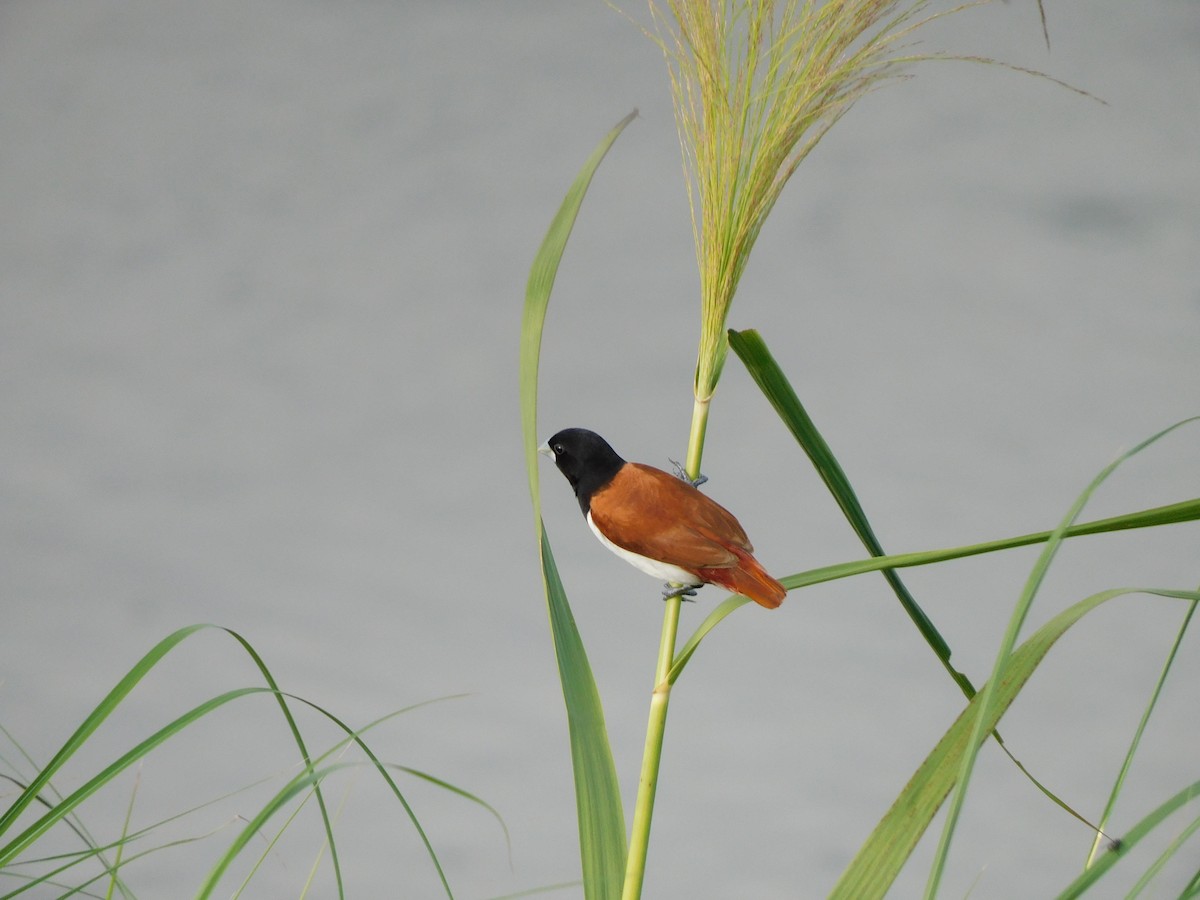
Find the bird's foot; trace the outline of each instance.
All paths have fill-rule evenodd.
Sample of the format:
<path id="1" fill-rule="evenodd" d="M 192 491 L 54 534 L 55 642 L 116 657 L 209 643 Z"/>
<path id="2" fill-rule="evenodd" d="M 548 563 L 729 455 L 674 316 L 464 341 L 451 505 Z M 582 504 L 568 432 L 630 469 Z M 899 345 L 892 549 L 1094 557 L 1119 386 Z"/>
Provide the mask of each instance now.
<path id="1" fill-rule="evenodd" d="M 691 602 L 697 593 L 696 586 L 687 585 L 675 586 L 668 582 L 664 586 L 662 594 L 664 601 L 679 596 L 683 602 Z"/>
<path id="2" fill-rule="evenodd" d="M 675 476 L 694 487 L 698 487 L 709 480 L 707 476 L 699 474 L 696 479 L 692 479 L 687 472 L 683 465 L 673 459 L 669 459 L 673 467 Z"/>

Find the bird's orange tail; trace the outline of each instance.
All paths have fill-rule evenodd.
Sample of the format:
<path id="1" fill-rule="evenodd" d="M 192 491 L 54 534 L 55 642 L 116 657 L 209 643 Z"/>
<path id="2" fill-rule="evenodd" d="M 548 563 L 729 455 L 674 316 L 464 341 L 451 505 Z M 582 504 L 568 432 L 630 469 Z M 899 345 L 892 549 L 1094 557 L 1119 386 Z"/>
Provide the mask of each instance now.
<path id="1" fill-rule="evenodd" d="M 706 581 L 751 599 L 768 609 L 778 608 L 786 595 L 786 588 L 779 582 L 770 576 L 758 561 L 752 556 L 739 548 L 729 547 L 739 559 L 736 567 L 698 570 L 697 574 Z"/>

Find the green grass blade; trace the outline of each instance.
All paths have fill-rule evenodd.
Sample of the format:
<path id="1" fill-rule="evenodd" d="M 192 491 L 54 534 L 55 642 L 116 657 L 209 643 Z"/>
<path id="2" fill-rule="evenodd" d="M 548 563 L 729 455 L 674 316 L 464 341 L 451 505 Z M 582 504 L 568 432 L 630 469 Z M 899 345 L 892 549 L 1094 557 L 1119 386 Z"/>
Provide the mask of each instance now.
<path id="1" fill-rule="evenodd" d="M 614 141 L 637 113 L 633 112 L 614 127 L 592 153 L 568 191 L 533 261 L 527 285 L 522 325 L 519 374 L 523 442 L 550 625 L 566 708 L 575 782 L 582 871 L 585 895 L 590 900 L 606 900 L 620 896 L 626 858 L 626 833 L 619 788 L 598 690 L 554 560 L 541 515 L 538 467 L 537 397 L 540 350 L 546 313 L 559 263 L 592 177 Z"/>
<path id="2" fill-rule="evenodd" d="M 332 772 L 355 766 L 357 763 L 337 763 L 320 769 L 310 766 L 293 778 L 265 804 L 237 835 L 231 846 L 218 860 L 196 894 L 197 900 L 206 900 L 211 897 L 218 883 L 228 867 L 250 841 L 263 827 L 268 820 L 293 798 L 310 787 L 314 788 Z"/>
<path id="3" fill-rule="evenodd" d="M 510 834 L 504 819 L 494 807 L 476 795 L 430 774 L 407 766 L 392 764 L 392 768 L 428 782 L 460 797 L 480 806 L 494 817 L 502 829 L 508 853 L 510 867 L 512 863 L 512 847 Z"/>
<path id="4" fill-rule="evenodd" d="M 735 610 L 751 602 L 748 598 L 736 594 L 730 596 L 723 601 L 705 618 L 682 648 L 677 653 L 668 674 L 668 682 L 673 685 L 689 661 L 703 639 L 718 623 Z"/>
<path id="5" fill-rule="evenodd" d="M 1058 900 L 1073 900 L 1081 896 L 1121 859 L 1128 855 L 1136 845 L 1176 811 L 1200 795 L 1200 781 L 1196 781 L 1180 791 L 1147 815 L 1121 837 L 1119 846 L 1100 856 L 1093 865 L 1079 876 L 1058 895 Z M 1193 821 L 1189 826 L 1193 831 L 1197 824 Z M 1189 896 L 1187 890 L 1179 896 Z"/>
<path id="6" fill-rule="evenodd" d="M 361 764 L 357 763 L 333 764 L 319 771 L 315 767 L 353 743 L 368 757 L 369 763 L 382 777 L 404 809 L 427 852 L 448 897 L 453 896 L 443 869 L 428 837 L 407 800 L 382 762 L 362 737 L 366 732 L 391 719 L 434 701 L 427 701 L 396 710 L 371 722 L 357 730 L 351 728 L 335 715 L 315 703 L 293 695 L 286 695 L 288 699 L 304 704 L 322 715 L 344 732 L 346 737 L 315 759 L 306 760 L 305 770 L 293 778 L 258 814 L 213 867 L 198 897 L 209 897 L 227 868 L 246 845 L 256 829 L 277 812 L 284 804 L 310 785 L 315 792 L 328 773 Z M 445 787 L 456 793 L 466 793 L 442 782 Z M 454 695 L 443 699 L 453 699 L 463 695 Z"/>
<path id="7" fill-rule="evenodd" d="M 122 827 L 120 838 L 117 848 L 117 853 L 112 870 L 106 895 L 106 900 L 113 900 L 114 894 L 121 882 L 117 871 L 121 866 L 131 824 L 140 778 L 136 778 L 130 797 Z"/>
<path id="8" fill-rule="evenodd" d="M 1145 709 L 1133 736 L 1099 821 L 1099 829 L 1088 856 L 1085 867 L 1092 865 L 1100 850 L 1108 823 L 1136 754 L 1147 725 L 1171 670 L 1181 644 L 1199 604 L 1194 603 L 1189 606 L 1182 623 L 1168 654 Z"/>
<path id="9" fill-rule="evenodd" d="M 1185 843 L 1200 829 L 1200 816 L 1192 820 L 1170 843 L 1130 890 L 1128 897 L 1133 898 L 1138 897 L 1180 850 Z"/>
<path id="10" fill-rule="evenodd" d="M 85 800 L 123 771 L 162 743 L 205 715 L 233 700 L 247 695 L 271 692 L 269 688 L 253 687 L 229 691 L 203 702 L 156 731 L 103 769 L 37 819 L 18 835 L 0 849 L 0 866 L 7 864 Z"/>
<path id="11" fill-rule="evenodd" d="M 1086 614 L 1113 598 L 1135 592 L 1194 601 L 1200 598 L 1200 592 L 1126 588 L 1108 590 L 1082 600 L 1051 619 L 1020 646 L 1012 655 L 1003 677 L 994 691 L 981 690 L 960 715 L 918 769 L 846 869 L 829 896 L 838 900 L 868 900 L 885 895 L 958 778 L 962 761 L 968 752 L 973 734 L 977 740 L 993 729 L 1055 642 Z M 986 714 L 976 729 L 976 721 L 986 704 Z"/>
<path id="12" fill-rule="evenodd" d="M 173 648 L 192 634 L 208 626 L 192 625 L 178 630 L 161 641 L 134 666 L 109 693 L 68 739 L 46 766 L 39 771 L 19 797 L 0 818 L 0 835 L 5 834 L 13 825 L 18 817 L 40 794 L 53 776 L 102 723 L 145 675 Z M 7 859 L 0 848 L 0 864 L 6 863 Z"/>
<path id="13" fill-rule="evenodd" d="M 889 568 L 907 568 L 947 561 L 1045 542 L 1053 532 L 1045 531 L 953 548 L 898 554 L 825 566 L 780 578 L 789 591 L 825 582 Z M 1130 529 L 1182 523 L 1200 519 L 1200 498 L 1071 526 L 1063 537 L 1082 536 Z M 678 653 L 670 671 L 670 682 L 675 681 L 702 641 L 722 619 L 745 604 L 745 599 L 733 596 L 720 604 L 709 614 Z"/>
<path id="14" fill-rule="evenodd" d="M 401 805 L 422 842 L 448 897 L 453 895 L 443 868 L 428 836 L 411 806 L 388 771 L 386 766 L 362 738 L 362 734 L 395 717 L 436 701 L 427 701 L 397 710 L 379 718 L 356 730 L 351 728 L 339 718 L 324 708 L 305 699 L 288 695 L 292 699 L 305 704 L 327 718 L 345 733 L 346 737 L 314 762 L 321 762 L 342 749 L 352 742 L 365 754 L 373 767 L 383 779 Z M 319 790 L 320 779 L 311 780 L 314 791 Z M 465 695 L 452 695 L 440 699 L 456 699 Z M 310 761 L 308 768 L 311 776 L 312 765 Z M 333 840 L 331 834 L 327 838 Z"/>
<path id="15" fill-rule="evenodd" d="M 548 536 L 542 531 L 541 557 L 553 640 L 565 701 L 575 783 L 584 888 L 587 900 L 604 900 L 621 896 L 627 849 L 624 817 L 616 771 L 608 739 L 601 700 L 552 553 Z"/>
<path id="16" fill-rule="evenodd" d="M 62 869 L 69 868 L 84 859 L 95 858 L 104 869 L 96 878 L 98 880 L 111 875 L 123 896 L 132 900 L 133 894 L 117 875 L 121 862 L 109 860 L 106 855 L 107 851 L 120 846 L 120 842 L 114 842 L 107 846 L 101 846 L 90 833 L 76 814 L 72 813 L 63 818 L 63 824 L 74 833 L 87 850 L 50 857 L 20 860 L 20 864 L 33 864 L 52 861 L 58 858 L 67 858 L 74 860 Z M 33 799 L 47 809 L 52 809 L 63 797 L 48 784 L 48 792 L 54 799 L 39 795 Z M 22 791 L 27 789 L 27 784 L 6 774 L 0 774 L 0 779 L 7 781 Z M 31 765 L 36 765 L 8 732 L 4 734 Z M 60 870 L 55 870 L 41 877 L 35 884 L 54 877 Z M 2 896 L 3 900 L 21 893 L 29 887 Z M 10 869 L 0 869 L 0 874 L 12 874 Z"/>
<path id="17" fill-rule="evenodd" d="M 39 876 L 39 881 L 52 879 L 68 869 L 85 861 L 96 859 L 104 869 L 88 881 L 78 885 L 77 889 L 86 888 L 92 883 L 107 877 L 118 868 L 116 864 L 108 861 L 103 854 L 127 844 L 132 845 L 144 839 L 159 829 L 202 809 L 209 808 L 230 798 L 265 783 L 271 779 L 261 779 L 245 786 L 205 802 L 191 809 L 176 813 L 103 845 L 79 828 L 77 819 L 73 815 L 63 816 L 62 823 L 71 829 L 85 846 L 84 850 L 62 852 L 42 857 L 25 857 L 16 861 L 2 873 L 9 874 L 17 867 L 66 861 L 65 865 Z M 200 836 L 180 839 L 142 851 L 133 856 L 125 855 L 120 864 L 124 868 L 133 860 L 169 847 L 192 843 L 211 836 L 226 826 L 222 825 Z M 56 795 L 54 802 L 44 797 L 37 798 L 37 802 L 50 809 L 63 798 Z M 22 891 L 3 895 L 4 900 Z M 127 887 L 123 887 L 127 895 L 133 897 Z"/>
<path id="18" fill-rule="evenodd" d="M 875 558 L 885 555 L 847 476 L 832 451 L 803 406 L 783 371 L 770 353 L 761 335 L 753 330 L 739 332 L 730 330 L 729 342 L 771 404 L 803 449 L 869 553 Z M 943 666 L 969 701 L 977 690 L 967 675 L 952 664 L 949 645 L 906 587 L 894 568 L 880 570 L 899 601 Z M 1008 748 L 999 732 L 994 732 L 994 737 L 1005 753 L 1038 790 L 1061 808 L 1091 828 L 1095 827 L 1035 777 Z"/>
<path id="19" fill-rule="evenodd" d="M 270 836 L 263 834 L 264 841 L 257 856 L 244 875 L 240 884 L 229 896 L 231 900 L 240 900 L 276 849 L 288 830 L 301 816 L 310 798 L 315 795 L 316 785 L 290 812 Z M 323 842 L 316 852 L 314 860 L 309 866 L 307 876 L 298 890 L 298 900 L 305 900 L 318 872 L 328 846 L 327 842 Z M 349 787 L 341 799 L 337 810 L 331 818 L 331 822 L 337 821 L 346 803 Z"/>
<path id="20" fill-rule="evenodd" d="M 340 727 L 348 736 L 337 747 L 353 742 L 366 754 L 404 808 L 428 853 L 448 896 L 452 896 L 439 860 L 417 818 L 384 765 L 359 735 L 387 719 L 427 704 L 418 704 L 393 712 L 356 732 L 318 704 L 280 692 L 266 665 L 246 640 L 232 630 L 210 625 L 193 625 L 179 630 L 161 641 L 127 673 L 92 712 L 45 768 L 26 787 L 5 816 L 8 827 L 17 821 L 17 816 L 33 802 L 41 803 L 49 810 L 0 849 L 0 866 L 7 865 L 61 820 L 79 832 L 70 817 L 82 802 L 135 762 L 198 719 L 231 701 L 245 696 L 270 693 L 284 712 L 290 730 L 301 751 L 303 765 L 319 801 L 322 797 L 313 764 L 287 703 L 289 699 L 310 707 Z M 253 659 L 269 686 L 243 688 L 227 692 L 200 704 L 149 736 L 66 797 L 50 802 L 39 792 L 138 683 L 168 652 L 189 636 L 205 628 L 216 628 L 234 637 Z M 333 838 L 331 822 L 323 802 L 321 808 L 327 842 L 332 846 Z M 340 869 L 333 862 L 339 897 L 343 893 Z M 95 848 L 94 853 L 98 854 L 109 848 Z M 89 838 L 84 843 L 95 846 Z"/>
<path id="21" fill-rule="evenodd" d="M 19 864 L 33 864 L 50 861 L 67 860 L 65 864 L 56 869 L 35 877 L 31 876 L 29 882 L 21 888 L 3 895 L 3 900 L 19 896 L 25 892 L 43 884 L 52 885 L 65 892 L 60 897 L 67 897 L 82 893 L 86 896 L 99 896 L 85 892 L 91 885 L 107 877 L 111 868 L 104 861 L 100 853 L 118 848 L 123 844 L 132 845 L 166 823 L 182 817 L 183 813 L 158 822 L 102 847 L 92 847 L 88 850 L 37 859 L 25 859 Z M 135 861 L 152 854 L 208 839 L 228 826 L 223 824 L 203 834 L 176 839 L 135 853 L 125 855 L 120 866 L 127 867 Z M 105 866 L 105 870 L 72 888 L 52 880 L 71 868 L 94 857 Z M 4 874 L 13 874 L 8 870 Z"/>
<path id="22" fill-rule="evenodd" d="M 540 533 L 540 499 L 536 449 L 540 442 L 537 431 L 537 402 L 540 350 L 546 313 L 561 259 L 591 180 L 607 152 L 624 129 L 638 115 L 636 109 L 617 124 L 604 138 L 590 156 L 569 189 L 536 254 L 528 278 L 523 312 L 519 362 L 519 388 L 523 438 L 528 476 L 534 507 L 535 518 Z"/>
<path id="23" fill-rule="evenodd" d="M 196 624 L 179 629 L 159 642 L 125 675 L 76 730 L 46 766 L 40 771 L 20 797 L 0 818 L 0 836 L 5 834 L 33 799 L 39 796 L 52 777 L 108 717 L 154 666 L 180 643 L 199 631 L 216 627 L 234 638 L 252 659 L 269 687 L 274 693 L 303 761 L 308 762 L 308 751 L 284 698 L 266 665 L 248 641 L 232 630 L 206 624 Z M 338 897 L 343 896 L 341 872 L 328 814 L 322 795 L 318 791 L 318 798 L 327 838 L 331 843 L 330 855 L 338 885 Z M 4 850 L 0 847 L 0 864 L 5 863 Z"/>
<path id="24" fill-rule="evenodd" d="M 236 640 L 253 661 L 267 684 L 274 694 L 276 701 L 285 720 L 304 765 L 311 773 L 312 765 L 310 755 L 302 735 L 295 721 L 287 702 L 287 695 L 282 692 L 264 661 L 250 643 L 239 634 L 231 629 L 221 629 Z M 344 889 L 339 856 L 330 817 L 324 795 L 319 782 L 314 782 L 314 789 L 326 837 L 337 890 L 338 898 L 344 898 Z"/>
<path id="25" fill-rule="evenodd" d="M 1180 900 L 1195 900 L 1195 898 L 1200 897 L 1200 869 L 1198 869 L 1179 896 Z"/>
<path id="26" fill-rule="evenodd" d="M 858 537 L 873 557 L 882 557 L 886 554 L 876 537 L 854 489 L 832 450 L 817 428 L 761 336 L 756 330 L 736 331 L 731 329 L 728 333 L 729 343 L 776 412 L 805 452 Z M 951 648 L 893 569 L 885 568 L 880 570 L 905 610 L 940 661 L 969 700 L 976 690 L 966 675 L 954 668 L 950 661 Z"/>
<path id="27" fill-rule="evenodd" d="M 794 574 L 780 579 L 788 590 L 888 568 L 906 568 L 973 556 L 1045 542 L 1054 532 L 1043 531 L 953 548 L 898 554 L 831 565 Z M 1063 536 L 1067 538 L 1138 528 L 1175 524 L 1200 520 L 1200 497 L 1182 502 L 1074 525 L 1067 529 Z"/>
<path id="28" fill-rule="evenodd" d="M 988 717 L 988 707 L 996 687 L 1007 675 L 1010 657 L 1037 592 L 1067 532 L 1095 491 L 1120 465 L 1169 434 L 1186 425 L 1200 420 L 1191 418 L 1176 423 L 1158 432 L 1119 456 L 1101 470 L 1074 502 L 1062 521 L 1047 540 L 1032 569 L 1008 623 L 999 648 L 987 688 L 981 692 L 981 699 L 970 741 L 962 758 L 953 796 L 948 809 L 926 887 L 926 898 L 935 898 L 940 882 L 980 745 L 983 739 L 995 726 L 990 724 L 984 731 L 983 723 Z"/>

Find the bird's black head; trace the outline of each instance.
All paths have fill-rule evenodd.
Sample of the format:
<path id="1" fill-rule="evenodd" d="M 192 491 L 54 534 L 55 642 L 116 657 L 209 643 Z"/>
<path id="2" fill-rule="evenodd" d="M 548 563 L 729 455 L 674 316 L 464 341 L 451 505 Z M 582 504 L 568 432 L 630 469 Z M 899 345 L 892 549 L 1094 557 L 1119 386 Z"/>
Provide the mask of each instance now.
<path id="1" fill-rule="evenodd" d="M 553 458 L 556 465 L 567 479 L 574 491 L 584 514 L 589 513 L 591 494 L 608 484 L 625 462 L 602 437 L 592 431 L 580 428 L 568 428 L 553 435 L 541 449 Z"/>

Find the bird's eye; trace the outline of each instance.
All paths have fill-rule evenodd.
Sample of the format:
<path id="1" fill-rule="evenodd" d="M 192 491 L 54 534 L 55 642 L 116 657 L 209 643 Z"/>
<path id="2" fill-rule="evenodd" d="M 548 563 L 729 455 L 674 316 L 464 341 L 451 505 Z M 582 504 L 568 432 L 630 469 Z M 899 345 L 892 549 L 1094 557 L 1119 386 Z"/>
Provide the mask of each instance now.
<path id="1" fill-rule="evenodd" d="M 563 454 L 564 450 L 564 446 L 560 443 L 552 446 L 552 450 L 556 456 Z"/>

